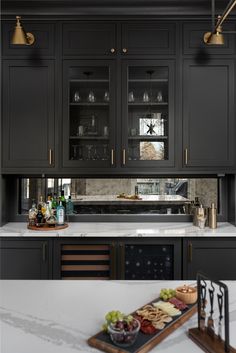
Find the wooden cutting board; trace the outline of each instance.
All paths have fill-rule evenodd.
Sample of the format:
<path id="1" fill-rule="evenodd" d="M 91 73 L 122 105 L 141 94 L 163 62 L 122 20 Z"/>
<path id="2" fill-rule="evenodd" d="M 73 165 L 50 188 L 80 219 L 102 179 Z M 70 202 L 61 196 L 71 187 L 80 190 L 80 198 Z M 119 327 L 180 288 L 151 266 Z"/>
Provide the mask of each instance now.
<path id="1" fill-rule="evenodd" d="M 188 309 L 183 310 L 181 315 L 174 318 L 172 322 L 166 324 L 165 328 L 151 335 L 142 333 L 140 330 L 136 342 L 132 346 L 123 348 L 116 346 L 111 340 L 109 334 L 105 333 L 101 331 L 88 339 L 88 344 L 91 346 L 108 353 L 145 353 L 150 351 L 154 347 L 188 320 L 197 312 L 197 303 L 192 305 L 188 305 Z M 160 298 L 158 298 L 147 304 L 151 304 L 160 300 Z"/>

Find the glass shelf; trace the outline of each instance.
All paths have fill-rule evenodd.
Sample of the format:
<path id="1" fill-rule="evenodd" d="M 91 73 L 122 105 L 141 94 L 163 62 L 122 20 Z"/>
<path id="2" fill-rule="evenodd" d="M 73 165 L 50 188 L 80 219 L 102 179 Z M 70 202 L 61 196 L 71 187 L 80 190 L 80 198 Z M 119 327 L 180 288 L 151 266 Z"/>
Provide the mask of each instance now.
<path id="1" fill-rule="evenodd" d="M 168 102 L 128 102 L 128 105 L 131 106 L 167 106 L 168 104 Z"/>
<path id="2" fill-rule="evenodd" d="M 71 136 L 69 137 L 70 139 L 79 140 L 77 139 L 82 140 L 108 140 L 109 138 L 110 137 L 100 136 Z"/>
<path id="3" fill-rule="evenodd" d="M 84 102 L 79 103 L 71 102 L 70 105 L 73 106 L 109 106 L 109 103 L 97 102 L 86 102 L 82 103 Z"/>
<path id="4" fill-rule="evenodd" d="M 129 136 L 128 139 L 131 140 L 155 140 L 153 141 L 158 140 L 167 140 L 168 138 L 168 136 L 163 136 L 159 135 L 151 136 L 143 135 L 141 136 Z"/>

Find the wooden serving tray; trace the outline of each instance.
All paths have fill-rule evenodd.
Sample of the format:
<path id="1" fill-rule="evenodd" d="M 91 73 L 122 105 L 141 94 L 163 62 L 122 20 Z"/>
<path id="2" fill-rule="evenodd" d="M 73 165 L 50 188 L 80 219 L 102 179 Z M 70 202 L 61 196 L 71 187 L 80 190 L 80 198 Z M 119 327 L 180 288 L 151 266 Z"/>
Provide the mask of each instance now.
<path id="1" fill-rule="evenodd" d="M 38 231 L 50 231 L 64 229 L 68 227 L 68 225 L 66 222 L 64 225 L 56 226 L 58 225 L 53 226 L 49 226 L 46 224 L 44 224 L 44 225 L 40 227 L 28 225 L 27 228 L 31 230 Z"/>
<path id="2" fill-rule="evenodd" d="M 166 324 L 165 328 L 156 333 L 152 334 L 145 334 L 140 331 L 137 338 L 135 342 L 132 346 L 123 348 L 115 345 L 111 340 L 109 334 L 102 331 L 93 336 L 88 339 L 88 344 L 91 346 L 108 353 L 147 353 L 170 334 L 178 328 L 197 312 L 197 303 L 194 304 L 190 305 L 189 304 L 187 309 L 183 310 L 181 315 L 174 317 L 172 322 Z M 160 300 L 160 298 L 157 298 L 147 304 L 151 304 Z M 131 314 L 132 316 L 135 312 Z"/>

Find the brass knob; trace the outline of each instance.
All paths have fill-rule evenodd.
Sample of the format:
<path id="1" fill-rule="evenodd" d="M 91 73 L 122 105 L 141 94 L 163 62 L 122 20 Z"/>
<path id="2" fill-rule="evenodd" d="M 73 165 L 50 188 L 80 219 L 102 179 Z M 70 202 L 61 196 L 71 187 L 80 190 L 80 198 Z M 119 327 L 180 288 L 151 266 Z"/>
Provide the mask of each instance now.
<path id="1" fill-rule="evenodd" d="M 111 53 L 115 53 L 115 48 L 111 48 L 110 51 Z"/>
<path id="2" fill-rule="evenodd" d="M 127 53 L 128 51 L 128 49 L 126 48 L 124 48 L 122 49 L 123 53 Z"/>

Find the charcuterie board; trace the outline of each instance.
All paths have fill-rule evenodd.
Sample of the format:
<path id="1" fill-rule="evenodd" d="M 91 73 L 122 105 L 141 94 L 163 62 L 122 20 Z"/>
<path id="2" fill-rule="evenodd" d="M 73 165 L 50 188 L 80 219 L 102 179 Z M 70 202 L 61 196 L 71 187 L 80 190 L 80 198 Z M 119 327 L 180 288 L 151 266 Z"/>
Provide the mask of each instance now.
<path id="1" fill-rule="evenodd" d="M 111 340 L 109 334 L 103 331 L 98 332 L 97 334 L 93 336 L 88 339 L 88 344 L 91 346 L 108 353 L 146 353 L 150 351 L 154 347 L 188 320 L 197 312 L 197 303 L 193 304 L 189 304 L 187 308 L 183 310 L 181 315 L 173 317 L 173 321 L 166 324 L 165 328 L 153 334 L 145 334 L 139 331 L 137 339 L 133 345 L 129 347 L 122 348 L 115 345 Z M 160 300 L 160 298 L 156 298 L 151 302 L 145 305 L 151 305 L 151 304 Z M 135 315 L 135 312 L 131 314 L 131 315 Z"/>
<path id="2" fill-rule="evenodd" d="M 68 224 L 66 223 L 63 225 L 48 226 L 45 222 L 45 224 L 42 225 L 44 226 L 36 227 L 38 226 L 28 225 L 27 227 L 28 229 L 36 231 L 50 231 L 64 229 L 68 227 Z"/>

